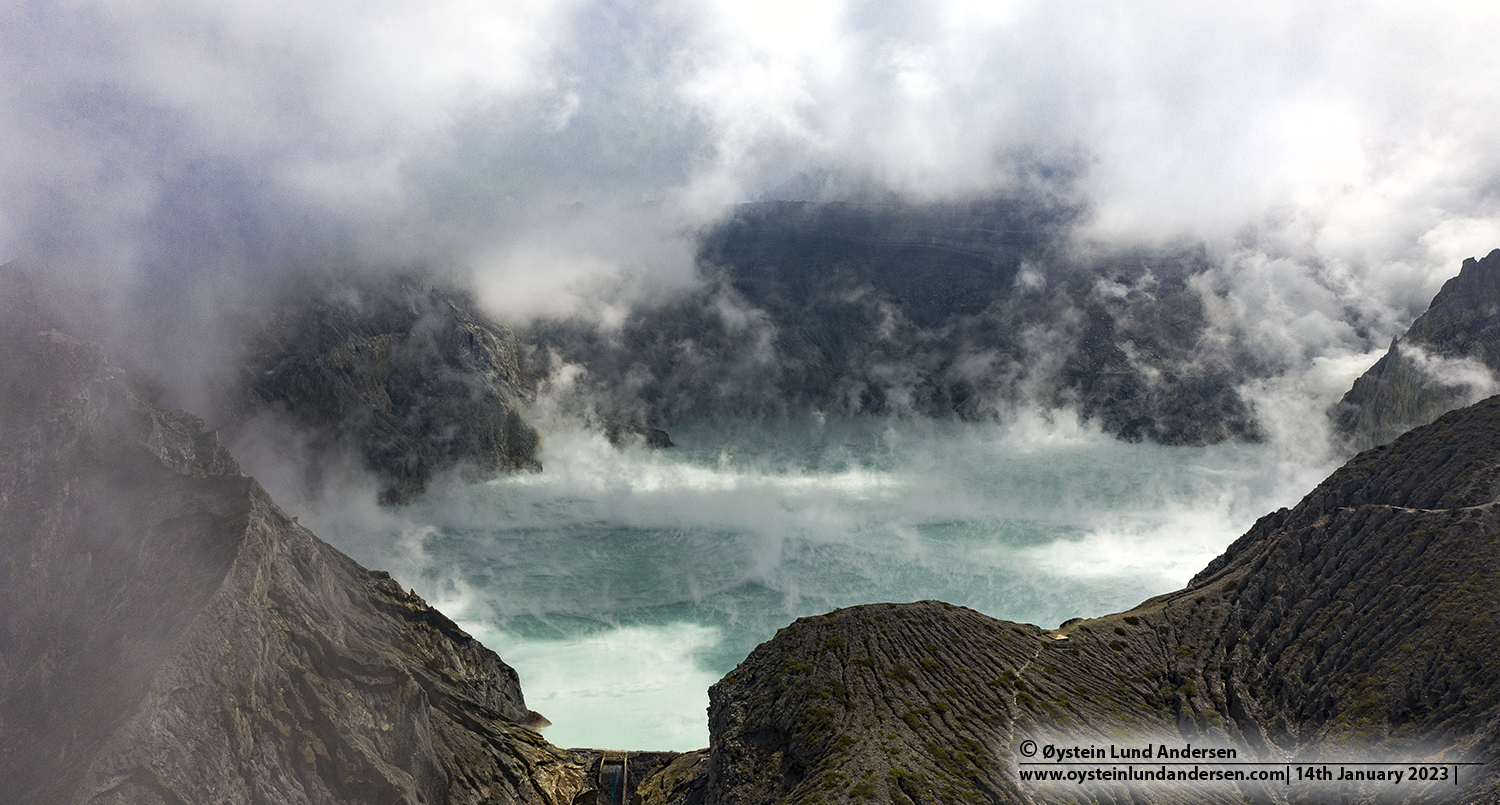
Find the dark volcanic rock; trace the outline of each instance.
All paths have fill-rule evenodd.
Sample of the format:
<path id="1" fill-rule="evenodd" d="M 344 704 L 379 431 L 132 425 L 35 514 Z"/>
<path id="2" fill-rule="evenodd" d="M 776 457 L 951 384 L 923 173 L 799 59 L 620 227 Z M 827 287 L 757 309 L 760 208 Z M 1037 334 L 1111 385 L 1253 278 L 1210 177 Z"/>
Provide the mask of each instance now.
<path id="1" fill-rule="evenodd" d="M 98 350 L 54 331 L 37 331 L 24 324 L 5 328 L 0 373 L 0 797 L 6 803 L 398 803 L 567 802 L 582 783 L 590 757 L 555 749 L 522 725 L 530 718 L 512 668 L 384 573 L 372 573 L 320 541 L 277 508 L 193 416 L 147 406 Z"/>
<path id="2" fill-rule="evenodd" d="M 1358 450 L 1385 443 L 1415 426 L 1429 423 L 1442 413 L 1470 402 L 1494 390 L 1496 373 L 1500 371 L 1500 248 L 1480 260 L 1467 259 L 1458 276 L 1446 281 L 1428 309 L 1370 370 L 1360 377 L 1332 412 L 1338 431 Z"/>
<path id="3" fill-rule="evenodd" d="M 747 205 L 703 236 L 698 257 L 702 288 L 636 307 L 616 331 L 585 321 L 542 322 L 525 335 L 568 362 L 588 368 L 579 382 L 605 420 L 663 423 L 728 417 L 774 419 L 814 412 L 900 414 L 979 419 L 1000 416 L 1012 406 L 1072 407 L 1121 438 L 1183 445 L 1258 439 L 1261 431 L 1237 387 L 1266 368 L 1211 331 L 1200 280 L 1212 266 L 1203 250 L 1189 247 L 1079 259 L 1067 248 L 1067 233 L 1082 211 L 1064 200 L 1030 199 L 926 205 L 774 202 Z"/>
<path id="4" fill-rule="evenodd" d="M 622 447 L 638 439 L 648 447 L 654 449 L 663 449 L 675 446 L 667 432 L 660 429 L 641 426 L 628 426 L 611 425 L 605 427 L 605 435 L 610 444 L 616 447 Z"/>
<path id="5" fill-rule="evenodd" d="M 312 458 L 350 450 L 385 481 L 382 500 L 401 503 L 421 493 L 434 474 L 457 467 L 482 476 L 504 471 L 539 470 L 536 430 L 524 421 L 521 410 L 531 385 L 514 334 L 483 316 L 466 294 L 411 276 L 326 285 L 284 301 L 279 314 L 253 339 L 235 409 L 240 421 L 266 411 L 279 412 L 313 435 Z"/>
<path id="6" fill-rule="evenodd" d="M 1492 802 L 1500 795 L 1500 775 L 1493 769 L 1500 743 L 1500 550 L 1500 401 L 1497 396 L 1354 458 L 1292 509 L 1269 514 L 1181 591 L 1149 600 L 1127 613 L 1071 622 L 1052 633 L 935 602 L 857 607 L 798 621 L 764 644 L 711 690 L 711 750 L 705 780 L 707 803 L 844 802 L 1373 802 L 1384 798 L 1389 786 L 1265 787 L 1249 782 L 1194 786 L 1099 784 L 1046 787 L 1018 780 L 1016 748 L 1023 737 L 1103 744 L 1139 737 L 1236 747 L 1246 757 L 1286 763 L 1347 757 L 1482 762 L 1464 770 L 1465 786 L 1407 788 L 1394 794 L 1403 801 Z"/>

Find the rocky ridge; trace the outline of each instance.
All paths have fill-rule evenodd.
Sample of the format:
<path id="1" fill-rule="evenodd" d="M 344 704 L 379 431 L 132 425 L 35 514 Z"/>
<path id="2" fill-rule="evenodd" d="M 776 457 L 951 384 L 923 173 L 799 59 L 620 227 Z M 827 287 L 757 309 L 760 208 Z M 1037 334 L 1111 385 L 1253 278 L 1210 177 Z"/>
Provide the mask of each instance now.
<path id="1" fill-rule="evenodd" d="M 1293 508 L 1267 515 L 1181 591 L 1149 600 L 1129 612 L 1070 623 L 1050 633 L 937 602 L 857 607 L 798 621 L 764 644 L 710 691 L 711 748 L 704 801 L 712 803 L 1170 802 L 1374 802 L 1391 798 L 1381 787 L 1284 788 L 1244 782 L 1182 787 L 1110 784 L 1048 788 L 1018 780 L 1016 747 L 1023 737 L 1105 743 L 1131 735 L 1237 747 L 1248 756 L 1291 763 L 1354 756 L 1480 762 L 1465 786 L 1396 791 L 1398 801 L 1491 803 L 1500 793 L 1500 776 L 1492 767 L 1500 748 L 1500 673 L 1491 661 L 1500 651 L 1500 396 L 1456 412 L 1350 461 Z"/>
<path id="2" fill-rule="evenodd" d="M 1433 421 L 1442 413 L 1495 391 L 1500 373 L 1500 248 L 1481 259 L 1465 259 L 1458 276 L 1447 281 L 1426 310 L 1400 338 L 1393 340 L 1387 353 L 1359 378 L 1331 412 L 1337 431 L 1357 450 L 1388 442 L 1411 428 Z"/>
<path id="3" fill-rule="evenodd" d="M 96 347 L 25 321 L 5 329 L 0 386 L 0 679 L 0 801 L 38 803 L 429 803 L 570 802 L 587 781 L 598 753 L 558 750 L 536 734 L 513 669 L 385 573 L 368 571 L 313 536 L 277 507 L 194 416 L 152 407 Z"/>

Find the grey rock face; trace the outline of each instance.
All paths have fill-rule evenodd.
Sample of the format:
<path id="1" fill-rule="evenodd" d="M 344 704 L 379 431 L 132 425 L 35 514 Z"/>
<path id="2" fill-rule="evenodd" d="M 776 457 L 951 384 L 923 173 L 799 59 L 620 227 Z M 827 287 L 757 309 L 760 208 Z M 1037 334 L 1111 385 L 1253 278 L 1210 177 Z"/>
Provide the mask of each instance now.
<path id="1" fill-rule="evenodd" d="M 654 424 L 732 417 L 775 420 L 812 412 L 898 414 L 981 419 L 998 415 L 1012 405 L 1072 406 L 1120 438 L 1186 445 L 1260 438 L 1260 428 L 1236 387 L 1264 368 L 1234 344 L 1213 339 L 1200 288 L 1193 283 L 1211 267 L 1202 250 L 1183 248 L 1154 253 L 1121 253 L 1083 261 L 1067 252 L 1066 235 L 1081 210 L 1063 201 L 1029 199 L 930 205 L 776 202 L 749 205 L 702 237 L 698 259 L 703 288 L 636 307 L 616 332 L 582 321 L 542 322 L 524 335 L 589 370 L 581 380 L 604 419 Z"/>
<path id="2" fill-rule="evenodd" d="M 1413 427 L 1431 422 L 1441 414 L 1495 391 L 1500 371 L 1500 248 L 1480 260 L 1468 259 L 1463 264 L 1459 275 L 1446 282 L 1427 310 L 1370 370 L 1360 377 L 1332 412 L 1336 427 L 1356 450 L 1386 443 Z"/>
<path id="3" fill-rule="evenodd" d="M 313 456 L 343 449 L 358 455 L 384 482 L 382 500 L 402 503 L 421 493 L 435 473 L 460 468 L 482 477 L 505 471 L 539 471 L 537 433 L 522 417 L 530 382 L 514 333 L 481 315 L 467 295 L 418 277 L 397 277 L 323 286 L 284 302 L 279 313 L 253 340 L 234 408 L 240 419 L 269 411 L 279 413 L 313 435 Z"/>
<path id="4" fill-rule="evenodd" d="M 4 333 L 0 459 L 0 801 L 36 803 L 407 803 L 568 802 L 586 774 L 589 755 L 558 750 L 521 725 L 530 719 L 513 669 L 384 573 L 372 573 L 320 541 L 277 508 L 193 416 L 148 406 L 96 349 L 55 332 L 19 327 Z"/>
<path id="5" fill-rule="evenodd" d="M 606 425 L 605 430 L 605 435 L 608 441 L 615 447 L 622 447 L 630 443 L 641 441 L 649 448 L 656 449 L 663 449 L 675 446 L 667 432 L 659 429 L 639 426 Z"/>

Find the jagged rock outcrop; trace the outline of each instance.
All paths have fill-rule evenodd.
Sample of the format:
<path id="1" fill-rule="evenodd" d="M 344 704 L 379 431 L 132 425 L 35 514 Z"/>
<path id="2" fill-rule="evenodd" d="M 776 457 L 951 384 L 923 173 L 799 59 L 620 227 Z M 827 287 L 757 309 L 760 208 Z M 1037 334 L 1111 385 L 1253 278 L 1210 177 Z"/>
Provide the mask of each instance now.
<path id="1" fill-rule="evenodd" d="M 0 373 L 0 738 L 0 801 L 20 803 L 568 803 L 587 777 L 590 754 L 558 750 L 525 726 L 531 719 L 512 668 L 386 574 L 368 571 L 313 536 L 281 511 L 194 416 L 149 406 L 98 349 L 53 330 L 37 330 L 35 320 L 5 326 Z"/>
<path id="2" fill-rule="evenodd" d="M 1018 780 L 1016 748 L 1021 737 L 1069 736 L 1085 743 L 1141 734 L 1239 747 L 1248 757 L 1311 760 L 1345 755 L 1476 762 L 1464 787 L 1408 787 L 1393 794 L 1400 801 L 1492 803 L 1500 793 L 1500 776 L 1493 768 L 1500 742 L 1500 550 L 1500 396 L 1454 413 L 1350 461 L 1293 508 L 1267 515 L 1181 591 L 1149 600 L 1130 612 L 1068 623 L 1056 631 L 1001 621 L 940 602 L 856 607 L 797 622 L 763 645 L 710 691 L 711 751 L 704 777 L 705 803 L 935 802 L 1360 802 L 1381 800 L 1387 787 L 1281 788 L 1245 782 L 1197 787 L 1108 784 L 1046 788 Z"/>
<path id="3" fill-rule="evenodd" d="M 733 417 L 775 420 L 818 412 L 896 414 L 983 419 L 1001 415 L 1012 406 L 1070 407 L 1122 438 L 1183 445 L 1259 439 L 1262 431 L 1237 388 L 1268 370 L 1233 340 L 1220 338 L 1212 330 L 1204 295 L 1211 262 L 1203 250 L 1190 247 L 1081 257 L 1069 250 L 1067 234 L 1082 210 L 1064 199 L 1029 198 L 928 205 L 772 202 L 745 205 L 701 237 L 698 259 L 701 287 L 635 306 L 617 328 L 582 320 L 539 322 L 524 335 L 557 357 L 588 370 L 575 381 L 602 418 L 656 424 Z"/>
<path id="4" fill-rule="evenodd" d="M 611 446 L 620 447 L 639 442 L 652 449 L 663 449 L 675 446 L 667 432 L 659 429 L 642 426 L 623 426 L 611 424 L 605 427 L 605 435 Z"/>
<path id="5" fill-rule="evenodd" d="M 349 450 L 382 477 L 384 502 L 404 502 L 419 494 L 436 473 L 459 468 L 482 477 L 503 471 L 539 470 L 537 432 L 522 417 L 531 382 L 514 333 L 479 313 L 469 295 L 422 277 L 400 276 L 331 282 L 290 296 L 251 342 L 240 386 L 233 390 L 232 417 L 241 422 L 264 412 L 278 413 L 311 436 L 312 475 L 319 473 L 318 459 Z"/>
<path id="6" fill-rule="evenodd" d="M 1433 421 L 1441 414 L 1494 392 L 1500 375 L 1500 248 L 1480 260 L 1466 259 L 1458 276 L 1447 281 L 1428 307 L 1401 338 L 1393 340 L 1388 352 L 1358 380 L 1331 413 L 1338 431 L 1356 449 L 1364 449 L 1390 441 L 1411 428 Z"/>

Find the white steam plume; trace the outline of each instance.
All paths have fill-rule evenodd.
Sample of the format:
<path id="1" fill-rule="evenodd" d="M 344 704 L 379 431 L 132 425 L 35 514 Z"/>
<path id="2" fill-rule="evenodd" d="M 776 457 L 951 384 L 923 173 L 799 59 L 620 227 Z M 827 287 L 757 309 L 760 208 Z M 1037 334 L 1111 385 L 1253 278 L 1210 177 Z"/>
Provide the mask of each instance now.
<path id="1" fill-rule="evenodd" d="M 186 375 L 224 309 L 265 296 L 292 276 L 329 267 L 435 265 L 473 272 L 487 305 L 509 320 L 572 311 L 611 316 L 598 291 L 651 296 L 691 280 L 692 233 L 729 206 L 807 176 L 831 176 L 924 201 L 1026 191 L 1023 164 L 1083 166 L 1080 188 L 1094 212 L 1080 236 L 1108 243 L 1204 239 L 1219 258 L 1235 305 L 1277 359 L 1361 352 L 1400 330 L 1463 257 L 1487 253 L 1499 237 L 1499 67 L 1485 59 L 1500 13 L 1480 3 L 1261 3 L 1246 5 L 989 2 L 607 3 L 565 0 L 512 3 L 180 2 L 21 4 L 5 10 L 0 30 L 0 255 L 41 267 L 68 298 L 112 315 L 116 331 Z"/>

